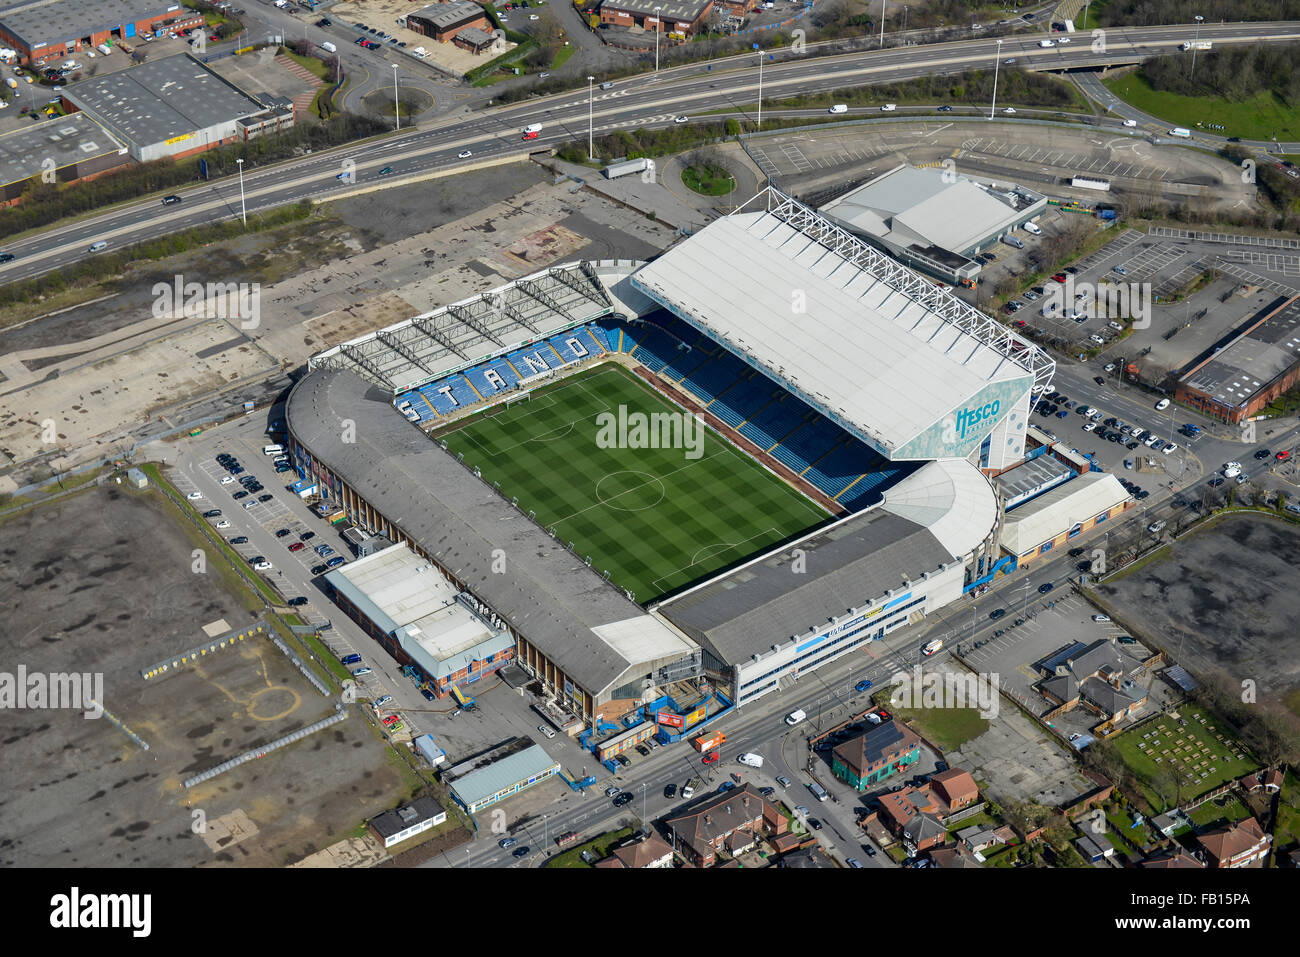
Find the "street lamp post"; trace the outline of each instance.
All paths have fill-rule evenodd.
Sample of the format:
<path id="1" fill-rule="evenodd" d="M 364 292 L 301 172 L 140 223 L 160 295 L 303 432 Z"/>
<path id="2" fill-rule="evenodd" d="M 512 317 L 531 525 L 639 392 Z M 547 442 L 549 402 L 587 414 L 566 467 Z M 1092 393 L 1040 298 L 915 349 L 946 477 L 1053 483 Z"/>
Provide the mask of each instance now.
<path id="1" fill-rule="evenodd" d="M 544 831 L 544 847 L 549 846 L 548 817 L 547 815 L 543 815 Z"/>
<path id="2" fill-rule="evenodd" d="M 886 8 L 887 0 L 882 0 L 881 21 L 880 44 L 883 49 L 883 42 L 885 22 Z"/>
<path id="3" fill-rule="evenodd" d="M 654 8 L 655 20 L 655 29 L 656 33 L 655 40 L 655 75 L 657 76 L 659 65 L 659 38 L 662 28 L 660 16 L 660 12 L 663 6 L 657 6 Z"/>
<path id="4" fill-rule="evenodd" d="M 762 90 L 763 52 L 758 43 L 754 43 L 753 46 L 758 55 L 759 61 L 758 103 L 757 108 L 757 129 L 761 131 Z"/>
<path id="5" fill-rule="evenodd" d="M 1193 46 L 1192 45 L 1193 58 L 1191 66 L 1191 79 L 1194 80 L 1194 76 L 1197 50 L 1197 43 L 1199 39 L 1199 26 L 1205 17 L 1198 15 L 1194 17 L 1197 24 Z"/>
<path id="6" fill-rule="evenodd" d="M 589 145 L 588 156 L 589 160 L 593 157 L 594 151 L 593 112 L 594 90 L 594 76 L 588 76 L 589 86 Z"/>
<path id="7" fill-rule="evenodd" d="M 999 67 L 1000 67 L 1000 51 L 1002 43 L 1002 38 L 997 38 L 997 49 L 995 63 L 995 75 L 992 100 L 990 115 L 990 121 L 994 117 L 996 105 L 996 97 Z"/>
<path id="8" fill-rule="evenodd" d="M 244 225 L 246 226 L 246 211 L 244 187 L 242 173 L 242 168 L 244 161 L 241 157 L 236 160 L 238 166 L 241 198 L 241 217 Z"/>
<path id="9" fill-rule="evenodd" d="M 398 98 L 398 68 L 397 64 L 393 64 L 394 80 L 394 96 L 396 125 L 396 129 L 400 131 L 400 110 Z"/>

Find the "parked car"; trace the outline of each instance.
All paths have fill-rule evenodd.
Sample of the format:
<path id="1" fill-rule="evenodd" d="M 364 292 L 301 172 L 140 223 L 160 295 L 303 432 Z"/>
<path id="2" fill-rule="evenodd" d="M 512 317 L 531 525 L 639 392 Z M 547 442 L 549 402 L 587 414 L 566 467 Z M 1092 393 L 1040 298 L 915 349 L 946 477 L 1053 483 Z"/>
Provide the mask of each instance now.
<path id="1" fill-rule="evenodd" d="M 329 559 L 326 563 L 326 568 L 334 568 L 344 563 L 347 560 L 342 556 L 336 556 Z"/>
<path id="2" fill-rule="evenodd" d="M 719 752 L 714 752 L 706 755 L 702 758 L 702 763 L 707 764 L 716 763 L 719 759 Z"/>
<path id="3" fill-rule="evenodd" d="M 663 790 L 663 796 L 670 799 L 675 797 L 677 788 L 674 783 L 668 783 Z"/>
<path id="4" fill-rule="evenodd" d="M 1103 614 L 1096 614 L 1091 617 L 1094 622 L 1110 622 L 1111 618 L 1107 615 Z"/>
<path id="5" fill-rule="evenodd" d="M 238 536 L 230 539 L 230 544 L 235 545 L 248 543 L 249 539 L 245 536 Z"/>

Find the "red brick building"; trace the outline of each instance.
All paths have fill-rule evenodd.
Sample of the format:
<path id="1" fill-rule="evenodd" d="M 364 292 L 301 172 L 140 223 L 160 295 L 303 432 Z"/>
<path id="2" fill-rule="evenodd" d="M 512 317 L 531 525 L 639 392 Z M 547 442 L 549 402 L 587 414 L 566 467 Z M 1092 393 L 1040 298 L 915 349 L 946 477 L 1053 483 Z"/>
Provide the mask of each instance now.
<path id="1" fill-rule="evenodd" d="M 1265 834 L 1257 821 L 1252 817 L 1236 824 L 1199 835 L 1198 840 L 1205 852 L 1212 867 L 1220 868 L 1263 867 L 1272 839 L 1271 835 Z"/>
<path id="2" fill-rule="evenodd" d="M 433 4 L 407 15 L 407 27 L 415 32 L 444 43 L 453 41 L 457 34 L 463 30 L 473 28 L 485 33 L 492 29 L 484 9 L 477 4 L 466 0 L 457 0 L 457 2 Z"/>
<path id="3" fill-rule="evenodd" d="M 786 828 L 786 819 L 751 786 L 747 784 L 742 787 L 726 792 L 690 811 L 668 819 L 665 823 L 671 835 L 673 850 L 689 864 L 699 867 L 708 867 L 715 864 L 717 851 L 725 850 L 734 855 L 752 847 L 765 829 L 779 834 Z"/>
<path id="4" fill-rule="evenodd" d="M 688 37 L 693 36 L 704 28 L 714 8 L 714 0 L 604 0 L 600 8 L 600 24 L 627 27 L 638 27 L 653 32 L 678 33 Z"/>

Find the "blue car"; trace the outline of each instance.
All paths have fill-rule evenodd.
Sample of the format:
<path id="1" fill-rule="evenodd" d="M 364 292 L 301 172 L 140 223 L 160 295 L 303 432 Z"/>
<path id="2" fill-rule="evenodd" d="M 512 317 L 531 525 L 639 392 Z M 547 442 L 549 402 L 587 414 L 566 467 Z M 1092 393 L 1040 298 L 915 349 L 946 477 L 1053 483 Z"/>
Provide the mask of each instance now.
<path id="1" fill-rule="evenodd" d="M 1059 419 L 1062 419 L 1068 417 L 1068 410 L 1064 409 L 1057 412 L 1055 416 Z"/>
<path id="2" fill-rule="evenodd" d="M 726 792 L 731 790 L 735 788 L 735 784 L 730 781 L 724 781 L 719 787 L 719 792 Z"/>
<path id="3" fill-rule="evenodd" d="M 872 687 L 873 683 L 871 680 L 865 679 L 855 685 L 855 690 L 858 692 L 863 692 Z"/>
<path id="4" fill-rule="evenodd" d="M 346 559 L 342 556 L 335 556 L 327 561 L 326 564 L 327 568 L 333 568 L 344 563 Z"/>

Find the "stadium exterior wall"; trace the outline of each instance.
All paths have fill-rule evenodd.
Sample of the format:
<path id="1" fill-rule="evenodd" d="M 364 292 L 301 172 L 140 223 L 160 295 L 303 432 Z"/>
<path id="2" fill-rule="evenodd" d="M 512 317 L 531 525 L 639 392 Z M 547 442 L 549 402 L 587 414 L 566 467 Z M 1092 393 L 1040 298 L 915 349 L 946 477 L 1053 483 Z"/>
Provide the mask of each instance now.
<path id="1" fill-rule="evenodd" d="M 864 604 L 865 609 L 849 621 L 829 624 L 817 631 L 778 643 L 776 649 L 734 667 L 734 691 L 738 707 L 752 703 L 763 696 L 779 689 L 782 678 L 798 676 L 817 669 L 930 614 L 962 597 L 965 565 L 955 561 L 946 568 L 896 590 L 897 594 L 877 596 Z"/>

